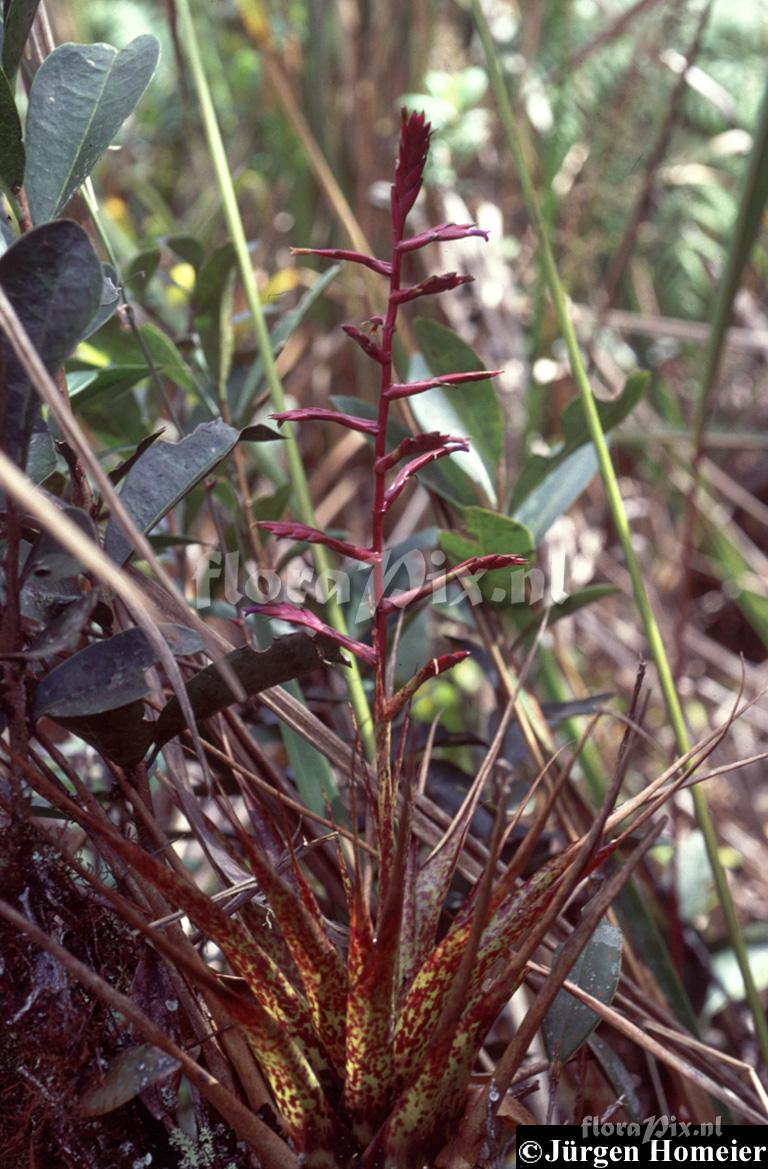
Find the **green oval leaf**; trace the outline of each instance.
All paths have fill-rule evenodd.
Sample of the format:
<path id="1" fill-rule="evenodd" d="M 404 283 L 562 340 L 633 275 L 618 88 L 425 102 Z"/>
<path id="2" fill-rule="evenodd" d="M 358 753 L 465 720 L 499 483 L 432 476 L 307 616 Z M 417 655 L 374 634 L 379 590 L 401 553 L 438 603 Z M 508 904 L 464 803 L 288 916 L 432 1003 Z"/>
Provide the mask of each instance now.
<path id="1" fill-rule="evenodd" d="M 37 687 L 34 710 L 35 719 L 45 715 L 64 718 L 96 714 L 123 706 L 145 695 L 149 688 L 144 674 L 158 661 L 157 652 L 141 629 L 135 628 L 114 635 L 106 640 L 93 643 L 68 659 L 45 676 Z M 163 623 L 159 627 L 174 654 L 181 657 L 201 650 L 199 637 L 186 627 Z"/>
<path id="2" fill-rule="evenodd" d="M 539 544 L 543 536 L 556 520 L 565 513 L 586 488 L 599 470 L 594 447 L 590 444 L 582 444 L 563 460 L 552 459 L 552 468 L 547 466 L 543 477 L 514 511 L 514 518 L 528 527 L 532 532 L 535 542 Z"/>
<path id="3" fill-rule="evenodd" d="M 548 454 L 530 454 L 526 460 L 516 484 L 510 504 L 510 511 L 516 511 L 538 486 L 542 484 L 580 448 L 590 441 L 582 401 L 578 398 L 570 402 L 561 414 L 561 428 L 564 439 Z M 596 402 L 602 428 L 606 434 L 622 422 L 636 406 L 646 391 L 650 380 L 648 372 L 636 371 L 628 377 L 620 394 L 613 400 Z"/>
<path id="4" fill-rule="evenodd" d="M 60 46 L 46 58 L 36 74 L 31 88 L 27 121 L 27 169 L 26 188 L 32 220 L 37 224 L 55 218 L 87 177 L 126 119 L 133 111 L 154 74 L 159 59 L 159 46 L 155 37 L 143 34 L 120 51 L 106 44 L 82 45 L 69 43 Z"/>
<path id="5" fill-rule="evenodd" d="M 463 513 L 469 536 L 464 536 L 452 531 L 443 531 L 440 535 L 440 545 L 453 565 L 471 557 L 496 553 L 505 554 L 510 553 L 530 557 L 536 549 L 529 529 L 517 520 L 480 507 L 465 507 Z M 477 582 L 481 593 L 486 600 L 496 603 L 504 602 L 514 604 L 524 598 L 522 583 L 525 573 L 525 566 L 480 573 Z"/>
<path id="6" fill-rule="evenodd" d="M 592 936 L 569 973 L 567 979 L 606 1005 L 611 1003 L 617 988 L 621 969 L 622 939 L 621 931 L 603 918 L 597 926 Z M 543 1034 L 550 1059 L 561 1064 L 567 1062 L 590 1036 L 600 1021 L 600 1017 L 566 990 L 560 990 L 544 1020 Z"/>
<path id="7" fill-rule="evenodd" d="M 101 1116 L 115 1110 L 135 1097 L 158 1080 L 177 1070 L 181 1065 L 179 1060 L 150 1044 L 142 1044 L 120 1053 L 110 1064 L 106 1072 L 96 1085 L 86 1090 L 80 1099 L 80 1114 L 87 1117 Z"/>
<path id="8" fill-rule="evenodd" d="M 0 257 L 0 283 L 48 371 L 54 372 L 80 340 L 99 306 L 102 287 L 102 268 L 86 233 L 74 222 L 63 220 L 43 226 L 24 235 Z M 39 399 L 5 335 L 0 338 L 0 367 L 4 367 L 4 377 L 0 385 L 0 416 L 4 421 L 6 450 L 19 465 L 24 466 L 31 432 L 39 412 Z"/>

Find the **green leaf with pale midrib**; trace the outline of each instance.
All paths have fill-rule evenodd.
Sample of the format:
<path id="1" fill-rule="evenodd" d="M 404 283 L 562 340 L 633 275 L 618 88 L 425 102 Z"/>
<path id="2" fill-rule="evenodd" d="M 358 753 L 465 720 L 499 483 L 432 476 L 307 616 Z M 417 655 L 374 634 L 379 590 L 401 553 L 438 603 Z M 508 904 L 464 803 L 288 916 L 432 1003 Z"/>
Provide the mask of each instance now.
<path id="1" fill-rule="evenodd" d="M 497 479 L 503 452 L 504 419 L 493 382 L 490 378 L 467 386 L 438 387 L 410 398 L 410 407 L 423 430 L 438 430 L 467 437 L 472 441 L 470 453 L 456 456 L 451 460 L 454 468 L 461 468 L 485 494 L 492 505 L 496 504 Z M 471 347 L 448 328 L 430 319 L 416 318 L 413 326 L 423 361 L 434 376 L 483 369 L 483 363 Z M 425 377 L 425 373 L 412 367 L 409 371 L 409 379 Z"/>
<path id="2" fill-rule="evenodd" d="M 622 941 L 621 931 L 604 919 L 597 926 L 568 975 L 568 980 L 607 1005 L 611 1003 L 617 988 L 621 967 Z M 547 1051 L 551 1060 L 558 1063 L 567 1063 L 600 1023 L 600 1016 L 566 990 L 561 988 L 545 1018 L 542 1029 Z M 555 952 L 553 963 L 559 955 L 560 948 Z"/>
<path id="3" fill-rule="evenodd" d="M 26 131 L 27 145 L 26 191 L 32 220 L 38 224 L 56 217 L 90 173 L 142 96 L 154 73 L 159 57 L 159 46 L 155 37 L 143 34 L 119 52 L 111 46 L 103 44 L 86 45 L 64 44 L 55 49 L 43 62 L 36 74 L 30 92 Z"/>

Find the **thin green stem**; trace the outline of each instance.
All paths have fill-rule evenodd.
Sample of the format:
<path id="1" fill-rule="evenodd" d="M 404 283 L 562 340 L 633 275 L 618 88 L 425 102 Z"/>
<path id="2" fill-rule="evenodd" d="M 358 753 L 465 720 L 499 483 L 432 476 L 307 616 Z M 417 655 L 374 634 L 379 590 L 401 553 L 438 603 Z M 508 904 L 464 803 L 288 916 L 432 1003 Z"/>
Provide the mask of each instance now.
<path id="1" fill-rule="evenodd" d="M 647 592 L 641 568 L 632 545 L 630 528 L 609 450 L 568 308 L 566 295 L 561 281 L 534 185 L 527 167 L 520 135 L 499 66 L 492 37 L 478 0 L 472 0 L 473 13 L 485 52 L 490 80 L 527 209 L 537 235 L 545 276 L 569 359 L 572 375 L 579 391 L 592 444 L 595 450 L 611 514 L 622 548 L 631 580 L 635 602 L 643 623 L 651 655 L 656 666 L 664 702 L 680 754 L 691 749 L 683 712 L 662 638 Z M 733 948 L 738 960 L 763 1059 L 768 1064 L 768 1024 L 750 966 L 748 954 L 719 852 L 719 845 L 704 794 L 699 787 L 692 787 L 692 793 L 698 824 L 704 839 L 711 868 Z"/>
<path id="2" fill-rule="evenodd" d="M 189 0 L 177 0 L 179 34 L 189 60 L 212 164 L 221 195 L 224 215 L 237 257 L 246 300 L 253 322 L 267 386 L 276 412 L 285 410 L 285 394 L 277 369 L 249 252 L 248 245 L 218 121 L 202 59 Z M 311 526 L 316 526 L 306 475 L 292 426 L 286 425 L 284 429 L 286 452 L 297 512 L 302 522 Z M 373 728 L 370 710 L 357 664 L 352 660 L 346 678 L 353 710 L 366 751 L 372 759 L 374 752 Z M 347 626 L 337 598 L 331 596 L 327 603 L 328 619 L 335 629 L 346 635 Z M 330 571 L 330 563 L 326 549 L 320 545 L 313 545 L 312 554 L 317 572 L 321 574 Z"/>

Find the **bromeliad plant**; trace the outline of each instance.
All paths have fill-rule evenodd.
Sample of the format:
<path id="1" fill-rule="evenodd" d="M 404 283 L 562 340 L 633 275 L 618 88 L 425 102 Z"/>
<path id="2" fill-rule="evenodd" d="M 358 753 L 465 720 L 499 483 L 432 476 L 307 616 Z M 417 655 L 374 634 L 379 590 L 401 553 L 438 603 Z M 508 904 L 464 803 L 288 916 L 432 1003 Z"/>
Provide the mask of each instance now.
<path id="1" fill-rule="evenodd" d="M 511 829 L 499 814 L 485 869 L 477 868 L 475 889 L 442 938 L 439 923 L 483 784 L 491 778 L 512 710 L 511 705 L 466 802 L 430 855 L 424 856 L 413 829 L 418 783 L 404 763 L 408 704 L 422 683 L 454 667 L 466 654 L 449 652 L 432 659 L 397 691 L 388 686 L 389 625 L 399 607 L 419 604 L 435 582 L 390 599 L 384 592 L 385 519 L 394 502 L 421 468 L 468 446 L 466 438 L 437 433 L 415 433 L 390 450 L 387 437 L 391 403 L 432 389 L 487 379 L 488 371 L 478 370 L 405 383 L 394 380 L 392 345 L 400 306 L 422 296 L 449 291 L 471 278 L 450 273 L 403 285 L 404 258 L 431 243 L 487 234 L 471 224 L 445 224 L 411 237 L 405 235 L 406 219 L 419 193 L 431 132 L 422 115 L 403 112 L 397 172 L 391 195 L 393 242 L 389 261 L 340 250 L 297 249 L 364 265 L 389 282 L 386 315 L 372 319 L 370 332 L 347 325 L 345 331 L 381 369 L 376 421 L 312 407 L 277 414 L 280 423 L 330 419 L 374 439 L 374 484 L 370 545 L 358 547 L 300 523 L 266 522 L 260 526 L 276 536 L 323 544 L 334 552 L 372 566 L 372 644 L 364 644 L 327 625 L 311 610 L 280 603 L 260 606 L 261 614 L 303 625 L 356 655 L 374 673 L 375 768 L 362 763 L 353 784 L 351 845 L 336 852 L 348 910 L 347 951 L 340 950 L 288 838 L 289 875 L 278 873 L 256 840 L 237 826 L 242 854 L 258 882 L 268 918 L 253 910 L 236 919 L 150 854 L 127 841 L 83 808 L 72 813 L 197 924 L 221 949 L 248 992 L 239 994 L 214 981 L 206 986 L 246 1036 L 266 1081 L 283 1137 L 268 1128 L 254 1151 L 269 1169 L 297 1166 L 296 1152 L 307 1169 L 415 1169 L 434 1164 L 448 1142 L 464 1165 L 472 1164 L 488 1131 L 488 1106 L 460 1118 L 470 1103 L 473 1068 L 489 1029 L 525 974 L 526 962 L 580 878 L 612 852 L 613 844 L 600 847 L 604 818 L 599 817 L 588 837 L 553 859 L 524 884 L 519 881 L 554 799 L 556 784 L 508 868 L 498 869 L 498 856 Z M 442 581 L 522 562 L 513 554 L 472 557 L 448 572 Z M 175 964 L 200 981 L 200 970 L 164 936 L 134 916 L 136 923 Z M 368 813 L 364 835 L 355 834 L 364 804 Z"/>
<path id="2" fill-rule="evenodd" d="M 301 523 L 265 522 L 261 527 L 280 537 L 320 543 L 336 553 L 372 566 L 372 642 L 366 645 L 325 624 L 310 610 L 279 604 L 261 606 L 261 614 L 298 623 L 353 653 L 374 672 L 375 767 L 362 762 L 353 778 L 350 847 L 337 850 L 339 876 L 347 902 L 348 942 L 342 949 L 286 832 L 287 861 L 279 871 L 274 864 L 276 829 L 262 826 L 257 834 L 246 833 L 233 816 L 240 856 L 259 884 L 260 904 L 231 915 L 155 854 L 118 833 L 83 785 L 78 806 L 39 768 L 15 759 L 37 792 L 90 832 L 106 851 L 183 912 L 220 948 L 241 983 L 237 989 L 207 971 L 192 948 L 156 927 L 114 888 L 88 876 L 128 923 L 145 934 L 176 970 L 201 987 L 223 1015 L 241 1028 L 266 1083 L 263 1114 L 241 1127 L 264 1169 L 415 1169 L 436 1164 L 467 1168 L 479 1160 L 481 1143 L 493 1135 L 494 1111 L 525 1051 L 525 1029 L 495 1075 L 502 1090 L 479 1101 L 473 1098 L 473 1069 L 487 1033 L 526 972 L 527 962 L 582 877 L 611 854 L 617 842 L 602 844 L 609 801 L 587 836 L 520 881 L 559 789 L 553 782 L 522 844 L 504 869 L 497 862 L 514 826 L 499 813 L 484 868 L 475 862 L 473 891 L 446 931 L 440 931 L 443 910 L 481 791 L 493 772 L 512 711 L 510 705 L 465 804 L 427 857 L 415 833 L 418 781 L 405 764 L 408 703 L 421 685 L 461 661 L 464 652 L 439 654 L 397 690 L 388 683 L 390 624 L 399 608 L 415 606 L 428 596 L 436 581 L 391 599 L 384 590 L 385 523 L 389 510 L 413 477 L 430 462 L 467 448 L 467 438 L 435 433 L 416 433 L 390 449 L 387 434 L 391 403 L 432 388 L 485 380 L 489 372 L 478 370 L 405 383 L 394 380 L 392 345 L 400 306 L 422 296 L 452 290 L 471 278 L 450 273 L 403 285 L 405 257 L 431 243 L 487 234 L 471 224 L 446 224 L 407 238 L 404 227 L 421 185 L 431 131 L 422 114 L 403 113 L 398 163 L 391 199 L 393 238 L 390 261 L 338 250 L 298 250 L 364 265 L 389 283 L 386 315 L 372 319 L 370 332 L 347 325 L 345 330 L 381 369 L 376 421 L 315 408 L 280 413 L 280 422 L 330 419 L 374 439 L 374 487 L 369 546 L 346 543 Z M 633 866 L 631 860 L 593 901 L 580 933 L 582 945 Z M 473 556 L 445 574 L 442 580 L 521 563 L 519 555 Z M 154 727 L 158 747 L 181 728 L 165 714 Z M 197 1067 L 197 1083 L 223 1115 L 222 1094 L 214 1095 L 210 1076 Z M 359 814 L 366 810 L 365 831 L 358 831 Z M 196 706 L 200 718 L 212 712 Z"/>

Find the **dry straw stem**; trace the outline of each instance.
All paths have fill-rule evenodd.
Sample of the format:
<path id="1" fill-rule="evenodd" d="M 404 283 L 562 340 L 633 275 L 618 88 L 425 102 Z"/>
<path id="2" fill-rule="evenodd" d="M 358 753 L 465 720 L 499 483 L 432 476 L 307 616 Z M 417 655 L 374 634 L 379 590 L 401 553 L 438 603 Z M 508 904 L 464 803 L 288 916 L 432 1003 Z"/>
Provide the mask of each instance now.
<path id="1" fill-rule="evenodd" d="M 463 1150 L 473 1150 L 482 1139 L 487 1129 L 489 1115 L 493 1116 L 513 1080 L 546 1013 L 563 985 L 565 977 L 592 936 L 594 929 L 653 842 L 657 828 L 648 830 L 620 870 L 615 872 L 590 902 L 578 926 L 567 940 L 543 988 L 539 990 L 533 1004 L 496 1065 L 491 1080 L 485 1089 L 468 1108 L 461 1125 L 461 1146 L 446 1169 L 459 1169 L 467 1164 Z M 585 840 L 569 876 L 576 877 L 565 883 L 558 896 L 520 949 L 511 959 L 510 966 L 522 972 L 529 967 L 531 956 L 578 883 L 589 853 L 588 846 L 595 836 L 594 830 Z"/>
<path id="2" fill-rule="evenodd" d="M 30 938 L 35 944 L 58 960 L 68 972 L 110 1009 L 124 1016 L 144 1039 L 177 1060 L 188 1079 L 221 1115 L 226 1119 L 238 1136 L 256 1150 L 265 1169 L 298 1169 L 298 1159 L 272 1129 L 234 1096 L 213 1076 L 198 1064 L 140 1009 L 132 999 L 118 991 L 37 926 L 4 901 L 0 901 L 0 915 Z"/>
<path id="3" fill-rule="evenodd" d="M 629 816 L 640 810 L 656 810 L 678 790 L 684 787 L 689 787 L 764 757 L 766 753 L 727 764 L 701 775 L 695 775 L 696 770 L 706 758 L 710 756 L 725 738 L 732 724 L 763 697 L 765 690 L 740 707 L 736 707 L 723 725 L 708 734 L 672 763 L 669 767 L 638 794 L 623 802 L 607 820 L 606 831 L 612 832 Z M 686 768 L 680 776 L 674 777 L 682 768 Z"/>

